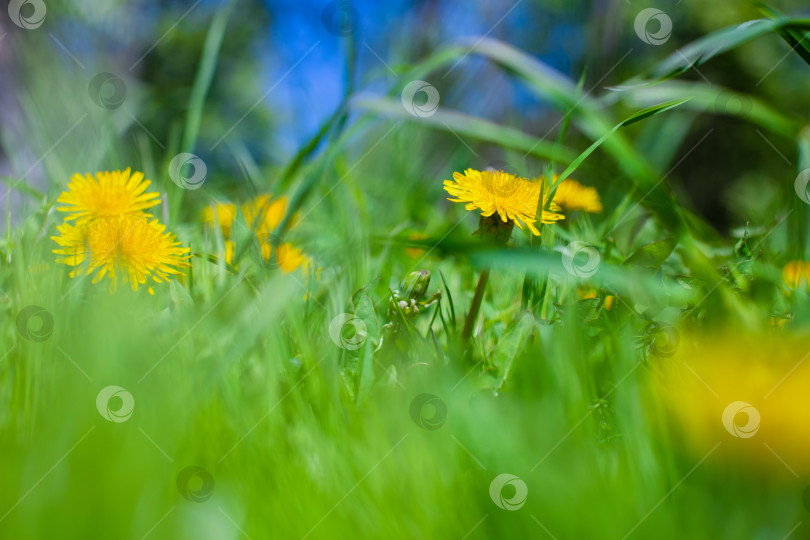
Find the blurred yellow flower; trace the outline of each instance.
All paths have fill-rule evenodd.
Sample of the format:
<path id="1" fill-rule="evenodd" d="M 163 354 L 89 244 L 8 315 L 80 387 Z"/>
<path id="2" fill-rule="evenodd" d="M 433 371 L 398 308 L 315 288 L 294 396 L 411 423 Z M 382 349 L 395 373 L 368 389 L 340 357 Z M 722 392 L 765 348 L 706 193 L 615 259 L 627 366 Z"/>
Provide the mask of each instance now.
<path id="1" fill-rule="evenodd" d="M 288 198 L 284 196 L 273 199 L 271 194 L 263 194 L 254 198 L 247 203 L 242 205 L 242 211 L 246 222 L 251 229 L 255 231 L 257 235 L 264 237 L 268 236 L 280 223 L 285 215 L 288 203 Z"/>
<path id="2" fill-rule="evenodd" d="M 598 294 L 596 289 L 590 288 L 582 288 L 577 290 L 577 295 L 580 300 L 597 298 Z M 611 295 L 605 295 L 603 305 L 606 310 L 611 310 L 613 306 L 615 300 L 615 296 Z"/>
<path id="3" fill-rule="evenodd" d="M 277 248 L 276 258 L 279 266 L 284 272 L 289 273 L 294 271 L 303 265 L 306 274 L 310 264 L 310 259 L 299 249 L 288 243 L 282 243 Z"/>
<path id="4" fill-rule="evenodd" d="M 581 288 L 577 290 L 577 295 L 580 300 L 586 299 L 593 299 L 597 298 L 597 293 L 596 289 L 590 288 Z"/>
<path id="5" fill-rule="evenodd" d="M 83 222 L 94 219 L 116 217 L 138 214 L 160 203 L 159 194 L 154 192 L 145 193 L 150 184 L 150 180 L 144 180 L 144 173 L 136 172 L 130 174 L 130 167 L 123 171 L 97 172 L 94 179 L 90 174 L 83 175 L 73 174 L 67 190 L 59 195 L 57 202 L 65 205 L 57 207 L 58 211 L 71 213 L 65 217 L 65 221 L 77 220 Z"/>
<path id="6" fill-rule="evenodd" d="M 224 237 L 229 239 L 231 232 L 232 226 L 236 218 L 236 205 L 232 203 L 214 203 L 203 208 L 202 216 L 203 222 L 206 224 L 219 227 Z"/>
<path id="7" fill-rule="evenodd" d="M 262 258 L 265 262 L 269 262 L 271 257 L 275 256 L 275 263 L 284 273 L 291 273 L 303 265 L 305 272 L 311 260 L 299 249 L 288 243 L 282 243 L 275 247 L 275 255 L 273 255 L 274 243 L 272 235 L 276 228 L 281 222 L 286 214 L 289 201 L 287 197 L 280 197 L 273 199 L 271 194 L 261 194 L 242 206 L 242 210 L 246 222 L 254 232 L 260 244 Z"/>
<path id="8" fill-rule="evenodd" d="M 404 251 L 409 257 L 414 258 L 418 258 L 422 257 L 425 253 L 425 249 L 418 247 L 407 247 Z M 407 238 L 410 240 L 425 240 L 429 236 L 420 232 L 415 232 L 408 235 Z"/>
<path id="9" fill-rule="evenodd" d="M 241 205 L 243 217 L 255 236 L 262 259 L 265 263 L 269 263 L 273 257 L 273 264 L 288 274 L 302 267 L 305 274 L 309 272 L 312 263 L 311 259 L 305 255 L 303 251 L 287 242 L 282 243 L 274 247 L 273 233 L 286 214 L 289 201 L 287 197 L 273 198 L 271 194 L 262 194 Z M 225 239 L 225 259 L 228 264 L 232 263 L 236 248 L 235 244 L 231 237 L 231 230 L 236 217 L 236 204 L 228 203 L 217 203 L 205 208 L 202 215 L 203 222 L 212 225 L 218 224 Z"/>
<path id="10" fill-rule="evenodd" d="M 482 217 L 489 217 L 497 212 L 504 223 L 511 221 L 522 229 L 524 223 L 533 234 L 539 236 L 540 232 L 535 226 L 539 200 L 541 191 L 541 184 L 503 171 L 479 171 L 472 169 L 466 169 L 463 174 L 454 171 L 452 181 L 444 180 L 444 189 L 456 198 L 449 198 L 450 201 L 464 203 L 467 210 L 480 209 Z M 555 203 L 551 203 L 549 210 L 545 210 L 547 199 L 544 193 L 543 208 L 541 219 L 542 223 L 550 224 L 565 218 L 559 212 L 560 208 Z"/>
<path id="11" fill-rule="evenodd" d="M 807 287 L 810 282 L 810 263 L 798 260 L 794 260 L 785 264 L 782 270 L 782 279 L 786 286 L 791 289 L 797 289 L 801 285 Z"/>
<path id="12" fill-rule="evenodd" d="M 565 179 L 558 185 L 552 201 L 566 211 L 573 211 L 580 210 L 591 213 L 602 213 L 603 207 L 599 195 L 596 189 L 592 187 L 584 186 L 575 180 Z M 559 175 L 555 175 L 553 179 L 555 183 Z"/>
<path id="13" fill-rule="evenodd" d="M 746 336 L 736 332 L 730 333 L 714 332 L 710 335 L 691 336 L 680 340 L 680 348 L 671 361 L 660 365 L 662 371 L 652 390 L 656 396 L 663 397 L 666 407 L 678 428 L 680 435 L 696 458 L 703 457 L 717 442 L 722 443 L 714 457 L 719 460 L 736 460 L 754 464 L 750 469 L 757 469 L 770 474 L 774 472 L 793 479 L 785 464 L 800 474 L 810 474 L 810 456 L 807 452 L 810 434 L 805 428 L 810 417 L 810 395 L 807 391 L 807 382 L 810 378 L 810 363 L 804 362 L 807 355 L 806 340 L 780 332 Z"/>
<path id="14" fill-rule="evenodd" d="M 56 261 L 75 268 L 86 264 L 85 276 L 95 273 L 92 282 L 97 283 L 105 277 L 110 277 L 112 290 L 116 289 L 119 275 L 130 283 L 133 290 L 137 290 L 139 285 L 145 284 L 150 276 L 154 282 L 167 282 L 170 275 L 183 275 L 181 268 L 190 266 L 187 260 L 190 256 L 188 248 L 181 245 L 172 234 L 164 232 L 166 228 L 155 219 L 150 221 L 144 213 L 102 218 L 83 223 L 71 224 L 66 221 L 57 227 L 61 236 L 50 237 L 62 247 L 52 251 L 56 254 L 64 256 Z M 72 270 L 69 275 L 75 278 L 77 270 Z"/>

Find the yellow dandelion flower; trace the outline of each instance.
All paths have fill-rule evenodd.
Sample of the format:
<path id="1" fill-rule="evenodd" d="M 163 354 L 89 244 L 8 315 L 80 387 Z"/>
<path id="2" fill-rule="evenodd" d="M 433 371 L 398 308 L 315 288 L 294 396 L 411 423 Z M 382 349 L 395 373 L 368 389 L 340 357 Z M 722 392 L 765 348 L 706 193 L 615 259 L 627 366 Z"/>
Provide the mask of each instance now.
<path id="1" fill-rule="evenodd" d="M 202 212 L 202 217 L 203 223 L 213 226 L 218 226 L 222 232 L 223 236 L 226 238 L 230 237 L 232 226 L 236 218 L 236 205 L 232 203 L 215 203 L 205 207 Z"/>
<path id="2" fill-rule="evenodd" d="M 70 213 L 65 219 L 66 221 L 77 220 L 83 222 L 94 219 L 107 218 L 136 214 L 160 204 L 159 194 L 154 192 L 145 192 L 150 183 L 141 172 L 130 173 L 130 167 L 123 171 L 97 172 L 95 178 L 88 174 L 84 175 L 74 174 L 69 182 L 67 190 L 58 197 L 57 202 L 63 204 L 57 210 Z"/>
<path id="3" fill-rule="evenodd" d="M 782 270 L 782 278 L 786 286 L 790 289 L 797 289 L 801 285 L 807 286 L 810 282 L 810 264 L 804 261 L 796 260 L 786 263 Z"/>
<path id="4" fill-rule="evenodd" d="M 524 223 L 534 235 L 540 235 L 539 230 L 535 227 L 541 184 L 503 171 L 479 171 L 472 169 L 466 169 L 463 174 L 454 171 L 453 181 L 444 181 L 444 189 L 456 198 L 449 198 L 450 201 L 464 203 L 467 210 L 480 209 L 482 217 L 489 217 L 496 213 L 504 223 L 511 221 L 522 229 Z M 544 193 L 543 208 L 541 219 L 542 223 L 549 224 L 565 218 L 558 212 L 560 208 L 553 202 L 546 211 L 547 198 Z"/>
<path id="5" fill-rule="evenodd" d="M 561 207 L 566 211 L 573 211 L 580 210 L 591 213 L 601 213 L 603 209 L 599 194 L 595 188 L 583 185 L 575 180 L 565 179 L 558 185 L 553 198 L 553 202 Z M 557 181 L 558 175 L 554 175 L 554 182 Z"/>
<path id="6" fill-rule="evenodd" d="M 167 282 L 170 275 L 183 275 L 181 268 L 190 266 L 187 260 L 190 256 L 189 249 L 176 240 L 173 234 L 165 232 L 165 227 L 155 219 L 150 221 L 146 215 L 141 213 L 100 219 L 74 225 L 66 222 L 57 227 L 61 235 L 50 237 L 61 247 L 52 252 L 64 256 L 56 261 L 72 267 L 86 266 L 85 276 L 95 273 L 91 282 L 97 283 L 107 276 L 112 281 L 111 289 L 116 289 L 119 275 L 130 283 L 133 290 L 137 290 L 139 284 L 144 284 L 150 276 L 154 282 Z M 77 270 L 72 270 L 69 275 L 75 278 Z"/>

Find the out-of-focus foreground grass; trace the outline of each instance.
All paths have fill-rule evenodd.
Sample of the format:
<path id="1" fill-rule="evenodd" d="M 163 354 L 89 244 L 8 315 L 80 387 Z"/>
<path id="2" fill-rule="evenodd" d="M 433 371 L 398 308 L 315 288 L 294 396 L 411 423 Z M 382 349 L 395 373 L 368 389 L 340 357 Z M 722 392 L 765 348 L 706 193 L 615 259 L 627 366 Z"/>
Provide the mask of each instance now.
<path id="1" fill-rule="evenodd" d="M 155 88 L 128 75 L 124 104 L 106 107 L 88 100 L 88 80 L 104 66 L 78 65 L 53 54 L 55 44 L 30 31 L 15 32 L 15 51 L 23 60 L 20 109 L 25 139 L 1 141 L 7 155 L 32 153 L 45 183 L 36 188 L 22 172 L 6 177 L 9 226 L 0 243 L 1 329 L 0 350 L 0 535 L 4 538 L 481 538 L 508 535 L 520 538 L 797 538 L 810 535 L 804 492 L 810 467 L 806 431 L 810 402 L 806 394 L 807 278 L 785 280 L 784 265 L 807 257 L 809 154 L 804 102 L 794 96 L 729 90 L 693 75 L 756 43 L 781 44 L 804 81 L 810 49 L 802 40 L 810 21 L 769 13 L 759 22 L 720 29 L 652 62 L 634 78 L 592 91 L 516 48 L 494 38 L 445 46 L 394 67 L 387 91 L 358 93 L 350 83 L 338 109 L 296 155 L 279 162 L 254 160 L 252 130 L 221 140 L 251 101 L 228 122 L 205 111 L 215 84 L 233 5 L 210 10 L 201 48 L 178 118 L 162 119 Z M 185 278 L 155 286 L 155 295 L 70 278 L 51 252 L 60 218 L 54 202 L 72 173 L 130 168 L 144 171 L 164 200 L 154 211 L 194 254 Z M 489 156 L 527 176 L 567 173 L 599 190 L 605 209 L 601 215 L 573 215 L 531 240 L 516 230 L 510 246 L 492 247 L 472 236 L 479 217 L 447 202 L 440 181 L 467 167 L 485 169 Z M 715 128 L 702 123 L 714 116 L 732 117 L 789 157 L 773 171 L 753 170 L 734 184 L 732 230 L 717 232 L 669 175 Z M 520 84 L 538 103 L 560 112 L 560 128 L 546 139 L 524 127 L 477 117 L 475 112 L 403 102 L 403 92 L 412 82 L 436 80 L 468 56 Z M 233 224 L 236 247 L 233 264 L 224 263 L 222 233 L 200 219 L 205 206 L 228 200 L 239 204 L 267 192 L 290 197 L 290 212 L 276 231 L 311 257 L 317 272 L 287 272 L 260 264 L 243 217 Z M 401 279 L 417 269 L 431 272 L 428 295 L 441 290 L 440 301 L 406 318 L 390 298 Z M 204 156 L 208 177 L 200 189 L 185 189 L 170 179 L 169 164 L 182 151 Z M 482 267 L 493 269 L 471 342 L 459 336 Z M 348 79 L 359 41 L 345 32 Z M 598 256 L 598 269 L 573 255 L 572 244 Z M 138 121 L 143 116 L 163 131 L 154 135 Z"/>

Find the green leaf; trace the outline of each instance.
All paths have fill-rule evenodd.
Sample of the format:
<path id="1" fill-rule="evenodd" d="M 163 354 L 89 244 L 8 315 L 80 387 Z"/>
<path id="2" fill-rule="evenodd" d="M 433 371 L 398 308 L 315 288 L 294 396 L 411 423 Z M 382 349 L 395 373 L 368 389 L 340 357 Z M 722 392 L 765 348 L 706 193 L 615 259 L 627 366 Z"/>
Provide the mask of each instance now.
<path id="1" fill-rule="evenodd" d="M 808 33 L 796 29 L 789 25 L 783 27 L 777 27 L 776 31 L 806 63 L 810 64 L 810 44 L 806 39 Z M 755 5 L 762 14 L 772 18 L 785 19 L 784 15 L 777 10 L 758 0 L 752 0 L 751 3 Z"/>
<path id="2" fill-rule="evenodd" d="M 364 294 L 359 299 L 355 313 L 356 317 L 363 321 L 366 326 L 367 337 L 365 341 L 371 341 L 378 343 L 380 338 L 381 330 L 374 306 L 370 296 Z"/>
<path id="3" fill-rule="evenodd" d="M 674 237 L 670 237 L 642 246 L 628 257 L 623 263 L 626 264 L 645 267 L 657 270 L 675 249 L 677 242 Z"/>
<path id="4" fill-rule="evenodd" d="M 601 300 L 598 298 L 586 298 L 577 301 L 572 304 L 565 305 L 561 304 L 555 304 L 556 309 L 562 314 L 570 317 L 577 323 L 593 321 L 599 316 Z"/>
<path id="5" fill-rule="evenodd" d="M 366 294 L 362 294 L 356 304 L 355 316 L 365 324 L 366 336 L 365 341 L 359 351 L 355 374 L 357 387 L 356 396 L 357 402 L 361 403 L 369 396 L 375 380 L 374 365 L 374 351 L 380 339 L 381 328 L 379 324 L 373 302 L 370 296 Z"/>
<path id="6" fill-rule="evenodd" d="M 498 341 L 496 346 L 491 355 L 492 364 L 497 368 L 500 381 L 498 387 L 502 386 L 508 376 L 510 369 L 515 358 L 525 349 L 534 327 L 534 318 L 532 314 L 527 312 L 516 322 L 505 331 Z"/>
<path id="7" fill-rule="evenodd" d="M 356 398 L 358 403 L 362 403 L 370 394 L 375 380 L 374 367 L 374 346 L 371 339 L 367 339 L 361 349 L 361 353 L 358 359 L 357 372 L 357 389 Z"/>

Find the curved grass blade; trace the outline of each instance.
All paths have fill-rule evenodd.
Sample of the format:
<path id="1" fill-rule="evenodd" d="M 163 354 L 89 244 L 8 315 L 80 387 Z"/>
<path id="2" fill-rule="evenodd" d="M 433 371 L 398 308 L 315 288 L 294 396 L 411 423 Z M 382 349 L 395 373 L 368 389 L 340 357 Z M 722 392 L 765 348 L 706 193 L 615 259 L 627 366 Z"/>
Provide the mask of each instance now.
<path id="1" fill-rule="evenodd" d="M 701 112 L 712 112 L 723 115 L 731 115 L 745 120 L 749 120 L 771 131 L 794 139 L 796 134 L 802 126 L 800 122 L 776 110 L 769 104 L 753 96 L 736 92 L 713 85 L 708 85 L 700 82 L 666 81 L 657 85 L 634 88 L 619 92 L 612 92 L 604 96 L 599 100 L 608 105 L 620 100 L 633 105 L 677 99 L 680 96 L 689 95 L 691 98 L 684 108 Z"/>
<path id="2" fill-rule="evenodd" d="M 560 183 L 574 172 L 585 159 L 619 129 L 660 113 L 664 112 L 679 106 L 689 101 L 692 97 L 687 97 L 673 100 L 640 110 L 630 116 L 620 123 L 615 126 L 607 133 L 591 145 L 573 161 L 569 165 L 559 176 L 550 189 L 550 195 L 547 201 L 547 205 L 550 205 L 553 200 L 553 196 Z"/>
<path id="3" fill-rule="evenodd" d="M 570 161 L 576 156 L 575 152 L 561 145 L 542 140 L 518 130 L 456 111 L 445 109 L 439 109 L 430 117 L 418 118 L 408 113 L 398 101 L 385 98 L 364 97 L 352 100 L 352 107 L 404 120 L 418 121 L 420 123 L 459 135 L 525 152 L 543 158 L 558 161 Z"/>
<path id="4" fill-rule="evenodd" d="M 779 18 L 777 19 L 756 19 L 715 31 L 679 49 L 659 63 L 644 75 L 633 78 L 614 89 L 621 90 L 648 85 L 677 76 L 694 67 L 700 66 L 712 58 L 724 53 L 758 37 L 787 28 L 796 29 L 810 28 L 810 19 L 802 18 Z"/>
<path id="5" fill-rule="evenodd" d="M 810 43 L 806 42 L 807 33 L 796 29 L 792 26 L 776 27 L 776 31 L 807 64 L 810 65 Z M 757 0 L 751 0 L 751 2 L 762 14 L 772 18 L 785 18 L 784 14 L 772 7 L 764 3 Z"/>

